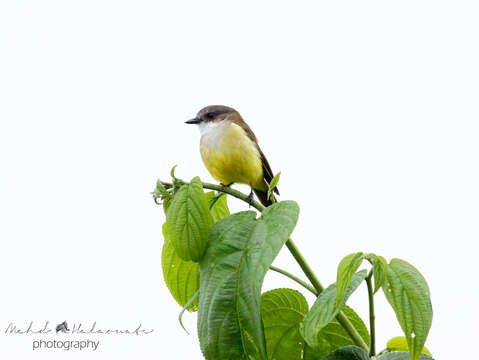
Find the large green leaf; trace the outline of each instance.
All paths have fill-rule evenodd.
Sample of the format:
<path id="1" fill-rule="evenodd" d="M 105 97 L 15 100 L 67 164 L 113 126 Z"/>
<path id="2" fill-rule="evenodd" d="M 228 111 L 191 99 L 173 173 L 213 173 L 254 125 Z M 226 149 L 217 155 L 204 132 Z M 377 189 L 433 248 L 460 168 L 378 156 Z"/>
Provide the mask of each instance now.
<path id="1" fill-rule="evenodd" d="M 319 347 L 315 350 L 309 347 L 305 348 L 305 355 L 304 359 L 308 360 L 313 359 L 320 359 L 332 352 L 342 347 L 350 345 L 354 345 L 354 342 L 339 322 L 335 319 L 334 319 L 320 331 L 318 335 L 318 339 Z M 347 306 L 343 306 L 342 310 L 345 316 L 346 316 L 363 339 L 368 346 L 370 342 L 369 332 L 368 329 L 360 317 L 356 313 L 354 310 Z"/>
<path id="2" fill-rule="evenodd" d="M 257 360 L 266 360 L 267 356 L 260 307 L 262 282 L 269 267 L 293 230 L 298 217 L 299 209 L 296 203 L 291 201 L 284 201 L 273 205 L 264 210 L 261 218 L 256 219 L 256 213 L 250 211 L 237 213 L 223 219 L 214 226 L 209 237 L 209 244 L 204 257 L 200 263 L 200 293 L 198 323 L 198 331 L 201 348 L 206 359 L 210 360 L 245 359 L 251 357 Z"/>
<path id="3" fill-rule="evenodd" d="M 213 218 L 213 222 L 216 223 L 225 217 L 231 215 L 227 204 L 227 195 L 223 195 L 218 198 L 214 191 L 210 191 L 205 194 L 211 214 Z"/>
<path id="4" fill-rule="evenodd" d="M 168 288 L 173 296 L 180 306 L 185 306 L 192 296 L 198 291 L 200 276 L 198 264 L 190 261 L 185 261 L 178 256 L 174 247 L 168 235 L 166 223 L 163 226 L 163 234 L 165 239 L 162 252 L 162 266 L 164 279 Z M 196 300 L 186 308 L 190 311 L 196 311 L 198 307 L 198 301 Z"/>
<path id="5" fill-rule="evenodd" d="M 355 346 L 348 346 L 340 348 L 327 356 L 322 360 L 369 360 L 369 357 L 366 351 L 359 347 Z"/>
<path id="6" fill-rule="evenodd" d="M 318 342 L 321 344 L 318 350 L 314 350 L 306 345 L 299 332 L 299 326 L 308 310 L 308 305 L 303 295 L 296 290 L 286 289 L 276 289 L 262 294 L 261 312 L 265 331 L 268 359 L 283 360 L 290 360 L 301 359 L 310 360 L 321 359 L 328 354 L 342 347 L 349 345 L 355 345 L 353 341 L 335 318 L 318 333 Z M 350 321 L 367 345 L 370 343 L 369 334 L 367 327 L 358 315 L 349 306 L 344 306 L 342 310 L 344 314 Z"/>
<path id="7" fill-rule="evenodd" d="M 391 352 L 385 353 L 379 356 L 377 360 L 411 360 L 409 352 L 395 351 L 396 352 Z M 434 360 L 431 356 L 423 354 L 419 357 L 419 360 Z"/>
<path id="8" fill-rule="evenodd" d="M 192 179 L 189 185 L 183 185 L 175 195 L 173 200 L 169 206 L 166 214 L 168 231 L 169 235 L 178 255 L 184 260 L 198 262 L 202 257 L 206 247 L 209 232 L 213 224 L 213 219 L 208 207 L 207 200 L 203 191 L 202 184 L 198 176 Z"/>
<path id="9" fill-rule="evenodd" d="M 332 284 L 321 293 L 316 300 L 311 309 L 306 316 L 301 327 L 301 334 L 308 344 L 310 346 L 314 349 L 319 349 L 320 344 L 318 335 L 320 331 L 334 319 L 339 313 L 349 297 L 356 289 L 365 278 L 367 274 L 367 270 L 362 270 L 355 274 L 352 278 L 346 290 L 340 300 L 339 305 L 336 305 L 336 284 Z"/>
<path id="10" fill-rule="evenodd" d="M 263 321 L 268 359 L 283 360 L 301 360 L 304 347 L 304 342 L 299 332 L 299 326 L 305 315 L 308 311 L 308 303 L 302 294 L 295 290 L 282 288 L 269 291 L 261 295 L 261 314 Z"/>
<path id="11" fill-rule="evenodd" d="M 419 358 L 427 337 L 432 321 L 432 308 L 429 289 L 425 280 L 418 270 L 408 263 L 399 259 L 392 259 L 389 265 L 383 290 L 388 301 L 394 310 L 397 318 L 406 337 L 412 360 L 417 360 Z"/>
<path id="12" fill-rule="evenodd" d="M 336 284 L 337 292 L 336 305 L 338 305 L 352 278 L 361 264 L 365 256 L 363 252 L 358 252 L 348 255 L 343 258 L 338 266 L 337 273 L 337 279 Z"/>

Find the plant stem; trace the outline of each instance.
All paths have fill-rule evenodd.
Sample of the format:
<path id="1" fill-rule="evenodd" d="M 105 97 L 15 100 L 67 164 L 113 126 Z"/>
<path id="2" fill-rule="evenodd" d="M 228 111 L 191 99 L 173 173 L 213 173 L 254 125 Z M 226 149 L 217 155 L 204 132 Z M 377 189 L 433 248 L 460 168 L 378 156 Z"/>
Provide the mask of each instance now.
<path id="1" fill-rule="evenodd" d="M 367 344 L 364 340 L 351 322 L 342 311 L 336 316 L 336 320 L 341 324 L 344 329 L 349 335 L 356 345 L 362 348 L 366 351 L 370 350 Z"/>
<path id="2" fill-rule="evenodd" d="M 255 200 L 250 201 L 247 195 L 241 192 L 230 187 L 226 187 L 221 185 L 209 183 L 202 182 L 203 188 L 220 192 L 230 195 L 246 202 L 261 212 L 266 208 L 261 204 Z M 173 188 L 173 184 L 171 183 L 160 181 L 163 186 L 167 189 Z M 182 185 L 187 185 L 189 183 L 179 179 L 176 179 L 177 182 Z"/>
<path id="3" fill-rule="evenodd" d="M 310 281 L 313 286 L 316 290 L 318 296 L 324 289 L 324 288 L 319 281 L 300 252 L 299 250 L 293 242 L 291 238 L 287 240 L 286 245 L 289 250 L 297 262 L 300 266 L 306 276 Z"/>
<path id="4" fill-rule="evenodd" d="M 316 291 L 317 296 L 325 289 L 321 284 L 304 258 L 296 246 L 291 239 L 287 239 L 286 245 L 289 250 L 313 286 Z M 265 208 L 264 206 L 255 200 L 251 201 L 247 195 L 237 190 L 220 185 L 202 182 L 203 188 L 217 191 L 228 194 L 241 200 L 242 200 L 255 208 L 261 213 Z M 343 312 L 340 312 L 336 318 L 357 346 L 362 347 L 366 352 L 370 349 L 349 319 L 345 316 Z M 167 189 L 174 187 L 174 184 L 166 182 L 160 181 L 163 186 Z M 181 185 L 188 184 L 186 181 L 174 178 L 175 184 Z"/>
<path id="5" fill-rule="evenodd" d="M 370 353 L 369 353 L 371 357 L 376 355 L 375 344 L 375 324 L 374 301 L 374 295 L 372 281 L 372 277 L 373 273 L 372 270 L 371 270 L 365 280 L 366 280 L 368 293 L 369 305 L 369 310 L 370 332 Z"/>
<path id="6" fill-rule="evenodd" d="M 289 278 L 296 282 L 311 292 L 316 296 L 320 295 L 319 294 L 315 288 L 305 282 L 294 275 L 280 268 L 278 268 L 274 266 L 270 266 L 269 269 L 284 275 Z"/>

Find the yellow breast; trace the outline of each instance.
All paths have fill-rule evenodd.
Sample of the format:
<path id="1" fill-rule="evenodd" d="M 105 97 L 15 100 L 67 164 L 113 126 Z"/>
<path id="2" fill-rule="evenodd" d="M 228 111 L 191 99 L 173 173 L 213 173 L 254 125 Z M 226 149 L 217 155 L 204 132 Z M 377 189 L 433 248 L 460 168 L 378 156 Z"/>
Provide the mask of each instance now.
<path id="1" fill-rule="evenodd" d="M 226 185 L 233 183 L 240 183 L 249 185 L 256 189 L 265 189 L 263 178 L 262 162 L 260 156 L 257 146 L 247 135 L 241 127 L 228 121 L 220 121 L 222 122 L 209 124 L 210 128 L 205 128 L 201 137 L 200 150 L 203 161 L 207 169 L 216 180 Z"/>

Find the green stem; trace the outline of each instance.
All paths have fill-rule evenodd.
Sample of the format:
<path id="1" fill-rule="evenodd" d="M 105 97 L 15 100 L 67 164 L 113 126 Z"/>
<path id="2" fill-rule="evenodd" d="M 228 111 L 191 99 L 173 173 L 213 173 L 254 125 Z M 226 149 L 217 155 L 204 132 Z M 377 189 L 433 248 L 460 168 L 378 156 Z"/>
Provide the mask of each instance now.
<path id="1" fill-rule="evenodd" d="M 371 357 L 376 355 L 375 342 L 375 324 L 374 301 L 374 295 L 372 281 L 372 277 L 373 273 L 371 270 L 366 278 L 366 280 L 368 293 L 369 305 L 369 310 L 370 332 L 370 355 Z"/>
<path id="2" fill-rule="evenodd" d="M 290 238 L 285 244 L 315 289 L 317 294 L 319 294 L 325 289 L 323 287 L 298 249 Z M 204 188 L 217 191 L 228 194 L 241 200 L 242 200 L 255 208 L 261 213 L 265 208 L 264 206 L 255 200 L 251 201 L 247 195 L 237 190 L 220 185 L 202 182 Z M 336 318 L 350 336 L 356 345 L 362 347 L 366 352 L 369 348 L 349 319 L 345 316 L 343 312 L 340 312 Z M 174 187 L 174 184 L 161 181 L 161 184 L 167 189 Z M 174 178 L 175 185 L 189 184 L 182 180 Z"/>
<path id="3" fill-rule="evenodd" d="M 241 192 L 230 187 L 226 187 L 221 185 L 209 183 L 202 182 L 203 188 L 220 192 L 230 195 L 246 202 L 261 212 L 266 208 L 261 204 L 255 200 L 250 201 L 248 195 Z M 167 189 L 171 189 L 174 185 L 171 183 L 160 181 L 163 186 Z M 190 184 L 179 179 L 174 180 L 180 185 Z"/>
<path id="4" fill-rule="evenodd" d="M 299 250 L 293 242 L 291 238 L 287 240 L 286 245 L 292 255 L 300 266 L 304 273 L 318 293 L 318 296 L 324 289 L 324 288 L 319 281 L 306 261 L 302 255 Z"/>
<path id="5" fill-rule="evenodd" d="M 270 266 L 269 269 L 284 275 L 289 278 L 296 282 L 311 292 L 316 296 L 320 295 L 319 294 L 315 288 L 305 282 L 294 275 L 280 268 L 278 268 L 274 266 Z"/>
<path id="6" fill-rule="evenodd" d="M 356 345 L 362 348 L 366 351 L 370 350 L 367 344 L 356 329 L 347 316 L 341 311 L 336 317 L 336 319 L 342 326 L 349 335 Z"/>

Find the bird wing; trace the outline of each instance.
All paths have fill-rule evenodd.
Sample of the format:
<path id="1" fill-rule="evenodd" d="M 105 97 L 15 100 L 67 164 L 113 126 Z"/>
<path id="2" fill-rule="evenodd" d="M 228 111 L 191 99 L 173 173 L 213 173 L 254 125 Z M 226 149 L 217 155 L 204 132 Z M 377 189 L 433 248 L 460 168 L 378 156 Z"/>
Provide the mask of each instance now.
<path id="1" fill-rule="evenodd" d="M 251 129 L 246 122 L 240 118 L 233 118 L 232 121 L 243 129 L 247 135 L 255 144 L 259 152 L 262 164 L 263 171 L 263 175 L 264 179 L 268 186 L 272 180 L 274 176 L 273 172 L 264 154 L 258 144 L 257 138 Z M 275 187 L 274 192 L 279 195 L 279 191 L 277 187 Z"/>

